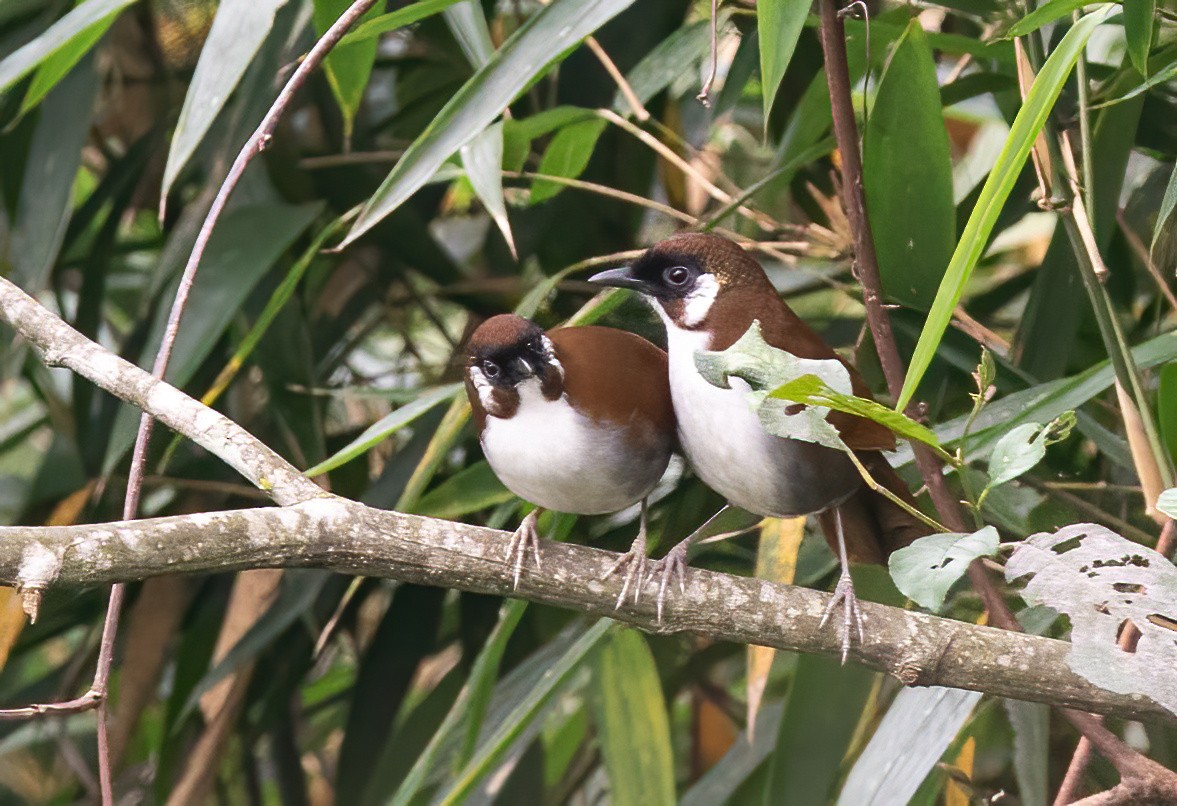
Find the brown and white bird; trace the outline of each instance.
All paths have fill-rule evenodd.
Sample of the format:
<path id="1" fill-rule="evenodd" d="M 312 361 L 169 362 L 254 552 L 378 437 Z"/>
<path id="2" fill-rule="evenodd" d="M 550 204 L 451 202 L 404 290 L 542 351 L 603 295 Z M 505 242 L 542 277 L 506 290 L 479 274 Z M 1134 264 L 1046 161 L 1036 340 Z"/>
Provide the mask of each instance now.
<path id="1" fill-rule="evenodd" d="M 758 515 L 788 517 L 815 513 L 841 561 L 843 570 L 827 615 L 839 604 L 844 605 L 843 652 L 848 650 L 852 624 L 862 640 L 862 622 L 848 569 L 849 560 L 880 562 L 892 551 L 931 531 L 910 514 L 867 487 L 845 453 L 810 442 L 767 434 L 747 400 L 748 384 L 735 377 L 727 389 L 712 385 L 696 371 L 695 352 L 726 350 L 758 320 L 765 340 L 772 346 L 806 359 L 842 359 L 781 300 L 758 262 L 732 241 L 716 235 L 687 233 L 657 243 L 631 266 L 598 273 L 589 282 L 637 290 L 651 302 L 667 329 L 670 385 L 681 446 L 698 476 L 732 504 Z M 827 418 L 877 481 L 912 504 L 910 491 L 879 452 L 896 448 L 894 435 L 885 427 L 859 417 L 831 411 Z M 676 575 L 683 589 L 689 536 L 654 567 L 660 577 L 659 610 L 667 582 Z M 855 395 L 870 398 L 869 387 L 853 367 L 847 364 Z"/>
<path id="2" fill-rule="evenodd" d="M 545 331 L 521 316 L 506 314 L 489 318 L 470 336 L 466 369 L 466 387 L 485 458 L 506 488 L 539 508 L 585 515 L 614 513 L 641 501 L 641 526 L 631 549 L 609 572 L 628 566 L 618 605 L 636 576 L 640 587 L 645 567 L 646 499 L 667 468 L 675 436 L 674 414 L 669 391 L 666 353 L 640 336 L 616 329 L 587 326 Z M 508 546 L 508 559 L 514 563 L 516 588 L 529 549 L 538 565 L 537 508 L 527 515 Z"/>

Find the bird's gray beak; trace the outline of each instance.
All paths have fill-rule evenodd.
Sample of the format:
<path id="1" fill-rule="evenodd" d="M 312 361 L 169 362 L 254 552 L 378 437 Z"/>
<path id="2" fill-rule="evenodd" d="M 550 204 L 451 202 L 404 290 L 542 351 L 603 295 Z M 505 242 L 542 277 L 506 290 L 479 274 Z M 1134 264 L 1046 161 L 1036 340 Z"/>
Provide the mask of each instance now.
<path id="1" fill-rule="evenodd" d="M 588 278 L 588 282 L 608 286 L 631 289 L 639 291 L 645 291 L 645 284 L 633 275 L 631 267 L 621 267 L 600 272 Z"/>

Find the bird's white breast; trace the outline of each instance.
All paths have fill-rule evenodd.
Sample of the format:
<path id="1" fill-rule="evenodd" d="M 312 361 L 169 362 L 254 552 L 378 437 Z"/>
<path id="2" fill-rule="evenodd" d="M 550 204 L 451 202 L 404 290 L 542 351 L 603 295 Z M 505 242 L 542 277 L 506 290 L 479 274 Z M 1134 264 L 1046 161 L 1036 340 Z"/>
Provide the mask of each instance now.
<path id="1" fill-rule="evenodd" d="M 670 386 L 682 445 L 692 466 L 704 482 L 739 507 L 761 515 L 794 516 L 823 510 L 845 498 L 858 485 L 849 461 L 832 450 L 804 442 L 773 436 L 764 431 L 746 396 L 751 388 L 741 379 L 731 378 L 731 388 L 725 389 L 711 385 L 697 371 L 694 358 L 696 351 L 708 349 L 710 336 L 706 331 L 684 329 L 667 321 Z"/>
<path id="2" fill-rule="evenodd" d="M 637 502 L 653 488 L 666 468 L 669 456 L 669 444 L 653 450 L 638 451 L 625 439 L 627 428 L 593 420 L 576 410 L 563 395 L 554 401 L 544 398 L 535 379 L 530 379 L 519 385 L 520 404 L 514 416 L 506 419 L 488 416 L 481 438 L 484 453 L 492 468 L 507 487 L 518 496 L 546 509 L 581 514 L 599 514 L 616 512 Z"/>

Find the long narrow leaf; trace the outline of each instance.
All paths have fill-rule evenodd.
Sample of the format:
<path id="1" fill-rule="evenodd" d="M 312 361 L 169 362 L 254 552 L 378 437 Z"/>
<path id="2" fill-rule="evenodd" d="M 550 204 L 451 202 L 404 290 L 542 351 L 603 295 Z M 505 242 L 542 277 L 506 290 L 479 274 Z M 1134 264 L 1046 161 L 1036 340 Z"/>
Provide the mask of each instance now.
<path id="1" fill-rule="evenodd" d="M 632 4 L 633 0 L 556 0 L 532 16 L 453 97 L 406 152 L 362 210 L 359 218 L 341 246 L 348 245 L 393 211 L 431 178 L 442 163 L 485 129 L 524 88 L 567 50 Z"/>
<path id="2" fill-rule="evenodd" d="M 92 27 L 132 4 L 136 0 L 89 0 L 75 8 L 51 26 L 42 34 L 0 62 L 0 94 L 7 89 L 77 37 L 85 34 Z"/>
<path id="3" fill-rule="evenodd" d="M 931 363 L 966 285 L 984 250 L 1003 206 L 1011 191 L 1032 147 L 1080 54 L 1093 31 L 1107 16 L 1107 12 L 1098 12 L 1084 17 L 1071 28 L 1043 66 L 1015 119 L 1006 143 L 983 188 L 944 276 L 913 354 L 911 364 L 896 406 L 899 411 L 906 407 Z"/>

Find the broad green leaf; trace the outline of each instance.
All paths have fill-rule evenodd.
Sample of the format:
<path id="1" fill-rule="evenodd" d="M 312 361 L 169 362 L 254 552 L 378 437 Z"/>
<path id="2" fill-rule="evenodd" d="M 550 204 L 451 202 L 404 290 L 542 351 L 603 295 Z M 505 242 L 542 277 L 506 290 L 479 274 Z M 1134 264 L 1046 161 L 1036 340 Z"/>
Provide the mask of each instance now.
<path id="1" fill-rule="evenodd" d="M 504 139 L 502 123 L 494 123 L 460 149 L 463 166 L 472 187 L 501 232 L 513 256 L 518 258 L 504 199 L 502 183 L 502 172 Z"/>
<path id="2" fill-rule="evenodd" d="M 1082 523 L 1064 527 L 1053 533 L 1038 533 L 1023 541 L 1005 563 L 1005 577 L 1009 583 L 1029 576 L 1022 594 L 1027 603 L 1046 605 L 1070 617 L 1071 635 L 1067 666 L 1097 686 L 1119 693 L 1144 695 L 1177 714 L 1177 692 L 1172 683 L 1172 669 L 1177 667 L 1177 649 L 1172 626 L 1177 623 L 1177 568 L 1170 560 L 1152 549 L 1137 544 L 1098 524 Z M 1124 652 L 1117 644 L 1124 622 L 1132 622 L 1141 633 L 1134 652 Z"/>
<path id="3" fill-rule="evenodd" d="M 373 38 L 347 44 L 339 43 L 328 54 L 323 63 L 323 68 L 329 84 L 339 106 L 343 119 L 343 135 L 346 142 L 350 142 L 356 117 L 374 64 L 378 42 Z M 313 24 L 318 35 L 322 36 L 338 18 L 352 4 L 351 0 L 313 0 Z M 378 16 L 380 4 L 376 3 L 357 21 L 360 25 Z"/>
<path id="4" fill-rule="evenodd" d="M 465 744 L 459 763 L 466 764 L 471 756 L 489 704 L 506 646 L 527 609 L 527 600 L 510 600 L 502 606 L 498 622 L 474 661 L 467 681 L 454 704 L 424 750 L 417 758 L 409 772 L 390 800 L 392 806 L 407 806 L 412 802 L 438 757 L 443 744 L 464 723 Z M 378 792 L 372 801 L 388 800 Z M 367 789 L 372 795 L 372 786 Z"/>
<path id="5" fill-rule="evenodd" d="M 914 602 L 933 612 L 939 611 L 951 586 L 964 575 L 970 563 L 978 557 L 991 556 L 997 551 L 1000 540 L 997 530 L 992 526 L 986 526 L 973 534 L 947 533 L 920 538 L 913 543 L 892 553 L 888 563 L 891 576 L 899 590 Z"/>
<path id="6" fill-rule="evenodd" d="M 994 447 L 989 460 L 989 472 L 990 480 L 987 490 L 1013 480 L 1034 467 L 1045 457 L 1046 447 L 1067 437 L 1074 426 L 1076 418 L 1073 412 L 1066 412 L 1045 426 L 1041 426 L 1037 423 L 1028 423 L 1014 427 L 1003 436 Z"/>
<path id="7" fill-rule="evenodd" d="M 1156 505 L 1156 509 L 1162 512 L 1166 515 L 1171 518 L 1177 519 L 1177 488 L 1172 488 L 1162 492 L 1158 498 Z"/>
<path id="8" fill-rule="evenodd" d="M 1142 76 L 1148 76 L 1148 57 L 1153 41 L 1156 12 L 1156 0 L 1123 0 L 1123 17 L 1128 55 L 1133 65 Z"/>
<path id="9" fill-rule="evenodd" d="M 980 700 L 981 692 L 931 686 L 922 688 L 903 688 L 898 692 L 864 750 L 854 763 L 841 790 L 837 803 L 842 806 L 872 803 L 910 804 L 914 795 L 952 743 Z"/>
<path id="10" fill-rule="evenodd" d="M 567 178 L 578 178 L 587 166 L 597 142 L 606 125 L 606 121 L 600 117 L 564 126 L 552 139 L 541 160 L 537 173 Z M 555 182 L 537 178 L 531 188 L 530 204 L 536 204 L 549 199 L 558 194 L 565 186 Z"/>
<path id="11" fill-rule="evenodd" d="M 864 183 L 884 291 L 890 297 L 925 311 L 931 304 L 952 253 L 956 224 L 949 142 L 942 115 L 935 60 L 919 21 L 913 20 L 897 42 L 881 78 L 868 122 L 863 153 Z"/>
<path id="12" fill-rule="evenodd" d="M 96 25 L 110 19 L 124 8 L 132 4 L 136 0 L 86 0 L 52 25 L 43 33 L 0 62 L 0 93 L 4 92 L 16 82 L 77 39 L 85 39 Z"/>
<path id="13" fill-rule="evenodd" d="M 642 634 L 632 629 L 623 628 L 614 631 L 596 654 L 593 670 L 593 695 L 600 746 L 609 780 L 611 802 L 670 806 L 676 802 L 670 730 L 657 667 Z"/>
<path id="14" fill-rule="evenodd" d="M 458 0 L 420 0 L 390 13 L 377 16 L 366 20 L 357 25 L 355 29 L 344 36 L 336 48 L 376 38 L 385 33 L 404 27 L 441 11 Z"/>
<path id="15" fill-rule="evenodd" d="M 517 704 L 512 711 L 499 721 L 494 731 L 480 747 L 471 761 L 449 780 L 448 789 L 435 801 L 446 806 L 454 806 L 465 801 L 474 788 L 491 770 L 510 748 L 515 739 L 521 735 L 525 727 L 540 713 L 555 694 L 569 682 L 590 654 L 608 633 L 613 623 L 607 619 L 600 619 L 590 628 L 562 655 L 551 664 L 522 701 Z"/>
<path id="16" fill-rule="evenodd" d="M 23 176 L 11 238 L 12 280 L 27 291 L 34 294 L 44 287 L 63 242 L 71 216 L 71 201 L 84 147 L 91 134 L 91 110 L 99 85 L 92 58 L 79 63 L 49 94 L 41 107 Z"/>
<path id="17" fill-rule="evenodd" d="M 461 470 L 421 497 L 414 509 L 414 513 L 443 519 L 452 520 L 475 511 L 489 508 L 513 499 L 514 495 L 503 485 L 487 462 L 479 461 Z"/>
<path id="18" fill-rule="evenodd" d="M 1158 213 L 1150 246 L 1150 255 L 1155 255 L 1157 245 L 1163 234 L 1168 233 L 1172 238 L 1172 229 L 1170 221 L 1177 206 L 1177 164 L 1175 164 L 1167 185 L 1160 209 Z"/>
<path id="19" fill-rule="evenodd" d="M 701 20 L 676 29 L 665 39 L 644 55 L 640 62 L 626 75 L 626 79 L 637 98 L 644 104 L 681 77 L 689 67 L 696 64 L 709 50 L 710 20 Z M 633 111 L 619 89 L 615 94 L 612 107 L 619 115 L 628 115 Z M 722 14 L 716 25 L 722 26 L 724 19 Z"/>
<path id="20" fill-rule="evenodd" d="M 1027 35 L 1047 24 L 1071 15 L 1075 11 L 1091 4 L 1087 0 L 1051 0 L 1040 5 L 1009 28 L 1003 38 L 1011 39 Z"/>
<path id="21" fill-rule="evenodd" d="M 390 213 L 430 179 L 446 160 L 487 127 L 516 95 L 566 51 L 632 4 L 633 0 L 555 0 L 530 17 L 447 103 L 425 130 L 412 144 L 364 207 L 357 221 L 341 246 L 348 245 Z"/>
<path id="22" fill-rule="evenodd" d="M 1058 97 L 1066 80 L 1092 32 L 1108 16 L 1104 11 L 1084 16 L 1070 29 L 1047 60 L 1030 89 L 1013 123 L 1006 144 L 983 187 L 974 210 L 970 215 L 939 288 L 914 352 L 896 407 L 899 412 L 906 408 L 934 357 L 942 337 L 974 268 L 982 255 L 1001 210 L 1013 187 L 1034 143 Z"/>
<path id="23" fill-rule="evenodd" d="M 317 465 L 305 471 L 304 475 L 311 477 L 330 471 L 363 454 L 440 403 L 453 399 L 461 393 L 463 388 L 462 383 L 453 383 L 423 392 L 416 400 L 401 407 L 386 415 L 333 455 Z"/>
<path id="24" fill-rule="evenodd" d="M 169 150 L 160 194 L 166 198 L 173 184 L 208 132 L 213 122 L 239 82 L 272 28 L 277 11 L 287 0 L 221 0 L 187 91 Z"/>
<path id="25" fill-rule="evenodd" d="M 73 38 L 44 61 L 37 70 L 22 101 L 19 115 L 23 115 L 40 103 L 45 97 L 100 40 L 116 19 L 116 15 L 110 15 L 94 24 Z M 74 110 L 87 109 L 89 105 L 79 104 Z"/>
<path id="26" fill-rule="evenodd" d="M 760 54 L 760 69 L 762 85 L 763 114 L 766 130 L 771 111 L 778 89 L 792 56 L 810 9 L 809 4 L 795 0 L 759 0 L 756 5 L 757 19 L 757 31 Z"/>

